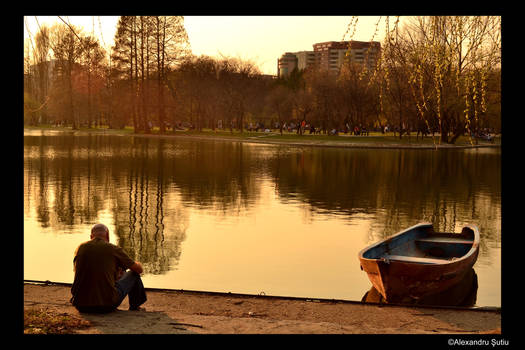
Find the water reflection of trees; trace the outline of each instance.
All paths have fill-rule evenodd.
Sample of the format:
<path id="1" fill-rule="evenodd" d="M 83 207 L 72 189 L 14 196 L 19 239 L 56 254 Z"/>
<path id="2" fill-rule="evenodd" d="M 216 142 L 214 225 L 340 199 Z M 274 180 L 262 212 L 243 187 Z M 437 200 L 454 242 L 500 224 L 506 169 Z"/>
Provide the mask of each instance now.
<path id="1" fill-rule="evenodd" d="M 50 227 L 57 232 L 67 233 L 77 225 L 94 223 L 104 209 L 110 211 L 113 217 L 119 244 L 134 258 L 142 262 L 147 272 L 156 274 L 165 272 L 178 263 L 181 252 L 180 245 L 184 239 L 188 219 L 186 210 L 179 204 L 165 203 L 168 182 L 163 169 L 163 154 L 152 156 L 147 154 L 148 146 L 131 145 L 128 140 L 100 136 L 82 137 L 25 137 L 25 197 L 27 202 L 35 201 L 37 219 L 43 227 Z M 32 205 L 26 204 L 25 210 L 29 211 Z"/>
<path id="2" fill-rule="evenodd" d="M 310 203 L 313 213 L 321 211 L 344 215 L 351 220 L 355 214 L 368 214 L 374 217 L 371 240 L 377 240 L 415 223 L 413 219 L 433 222 L 437 230 L 448 231 L 458 230 L 456 226 L 468 222 L 477 223 L 487 239 L 494 241 L 499 230 L 501 201 L 500 153 L 494 152 L 451 150 L 430 151 L 426 150 L 346 150 L 322 148 L 305 148 L 295 152 L 278 152 L 271 166 L 279 195 L 283 200 L 297 199 Z"/>
<path id="3" fill-rule="evenodd" d="M 321 212 L 346 217 L 350 220 L 361 215 L 371 216 L 370 240 L 376 240 L 422 220 L 432 221 L 440 231 L 454 230 L 455 226 L 467 222 L 477 222 L 486 241 L 499 241 L 500 203 L 500 153 L 479 151 L 349 150 L 322 148 L 295 148 L 249 145 L 233 142 L 170 140 L 158 138 L 105 136 L 101 135 L 71 136 L 24 136 L 24 207 L 27 212 L 34 207 L 39 223 L 58 232 L 67 232 L 77 225 L 94 223 L 104 210 L 110 210 L 120 243 L 134 258 L 143 262 L 148 272 L 160 274 L 177 265 L 189 220 L 188 206 L 227 216 L 236 215 L 250 209 L 259 199 L 261 177 L 272 178 L 280 200 L 307 203 L 312 217 Z"/>
<path id="4" fill-rule="evenodd" d="M 66 233 L 78 225 L 94 223 L 103 210 L 109 210 L 112 215 L 120 245 L 135 259 L 140 260 L 149 273 L 162 273 L 178 264 L 188 222 L 188 205 L 230 215 L 241 212 L 257 199 L 257 180 L 253 173 L 261 163 L 253 158 L 255 153 L 247 152 L 241 143 L 221 143 L 220 149 L 212 142 L 185 142 L 181 145 L 161 139 L 109 137 L 101 135 L 60 137 L 26 136 L 24 152 L 25 210 L 35 207 L 38 222 L 44 227 L 51 227 L 54 231 Z"/>

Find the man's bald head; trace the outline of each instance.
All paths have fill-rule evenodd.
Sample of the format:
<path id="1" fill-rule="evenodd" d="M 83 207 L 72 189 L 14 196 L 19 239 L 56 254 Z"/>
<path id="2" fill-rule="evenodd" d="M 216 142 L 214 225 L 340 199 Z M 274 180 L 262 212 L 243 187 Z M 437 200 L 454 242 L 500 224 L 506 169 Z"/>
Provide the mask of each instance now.
<path id="1" fill-rule="evenodd" d="M 109 229 L 103 224 L 96 224 L 92 227 L 91 232 L 91 237 L 92 239 L 96 237 L 101 238 L 109 242 Z"/>

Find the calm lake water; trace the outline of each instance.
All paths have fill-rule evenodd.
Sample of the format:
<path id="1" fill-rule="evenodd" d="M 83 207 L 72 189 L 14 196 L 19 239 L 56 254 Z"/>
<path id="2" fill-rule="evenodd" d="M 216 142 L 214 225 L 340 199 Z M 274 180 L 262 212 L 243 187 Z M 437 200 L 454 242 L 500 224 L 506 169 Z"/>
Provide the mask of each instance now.
<path id="1" fill-rule="evenodd" d="M 476 306 L 501 306 L 501 149 L 442 150 L 348 149 L 251 144 L 234 142 L 138 137 L 96 134 L 86 135 L 59 132 L 24 130 L 24 279 L 72 283 L 73 279 L 73 254 L 79 244 L 89 239 L 90 227 L 99 221 L 109 226 L 111 242 L 123 247 L 132 258 L 142 262 L 145 269 L 143 280 L 146 287 L 302 297 L 359 300 L 372 287 L 366 275 L 360 268 L 357 253 L 366 246 L 421 221 L 431 221 L 439 231 L 459 231 L 464 223 L 476 223 L 480 229 L 481 244 L 479 257 L 474 267 L 478 280 Z"/>

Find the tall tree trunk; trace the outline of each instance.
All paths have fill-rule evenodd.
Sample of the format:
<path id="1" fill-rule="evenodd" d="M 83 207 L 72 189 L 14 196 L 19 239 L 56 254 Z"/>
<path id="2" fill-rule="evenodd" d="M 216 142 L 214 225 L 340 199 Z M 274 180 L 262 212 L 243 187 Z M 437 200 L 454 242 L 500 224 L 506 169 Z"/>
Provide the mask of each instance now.
<path id="1" fill-rule="evenodd" d="M 92 109 L 91 98 L 92 100 L 91 91 L 91 62 L 88 63 L 87 78 L 87 87 L 88 97 L 87 95 L 88 102 L 87 100 L 88 106 L 88 128 L 92 128 Z"/>
<path id="2" fill-rule="evenodd" d="M 144 40 L 145 36 L 144 29 L 144 21 L 143 16 L 140 16 L 140 30 L 141 40 L 140 47 L 141 69 L 141 79 L 140 88 L 139 92 L 141 97 L 141 118 L 145 133 L 149 134 L 151 132 L 149 122 L 147 119 L 145 108 L 146 103 L 145 96 L 145 78 L 144 55 Z"/>
<path id="3" fill-rule="evenodd" d="M 439 118 L 440 137 L 442 143 L 448 143 L 448 124 L 446 119 L 444 115 L 441 115 L 440 120 Z"/>
<path id="4" fill-rule="evenodd" d="M 69 114 L 72 121 L 72 129 L 77 131 L 78 127 L 78 123 L 74 113 L 73 95 L 72 82 L 72 61 L 68 62 L 67 76 L 67 80 L 69 103 Z"/>
<path id="5" fill-rule="evenodd" d="M 145 89 L 143 93 L 144 95 L 144 101 L 148 101 L 149 94 L 150 78 L 150 59 L 149 55 L 150 51 L 149 43 L 150 43 L 149 37 L 150 33 L 150 22 L 147 22 L 147 27 L 146 25 L 147 30 L 146 35 L 146 74 L 145 78 L 146 80 L 146 84 Z M 149 108 L 148 103 L 144 103 L 144 112 L 147 117 L 149 116 Z"/>
<path id="6" fill-rule="evenodd" d="M 133 106 L 134 112 L 137 116 L 138 128 L 140 131 L 144 131 L 145 127 L 140 116 L 138 112 L 138 105 L 137 101 L 139 84 L 138 83 L 138 63 L 137 40 L 137 32 L 136 17 L 134 16 L 132 21 L 133 25 L 132 26 L 133 48 L 133 54 L 135 58 L 134 67 L 135 72 L 133 88 Z"/>
<path id="7" fill-rule="evenodd" d="M 134 24 L 135 20 L 132 18 L 130 25 L 130 90 L 131 104 L 133 123 L 134 131 L 135 133 L 140 130 L 139 122 L 137 117 L 136 108 L 135 89 L 136 91 L 135 84 L 135 80 L 133 72 L 134 72 L 134 63 L 136 67 L 136 55 L 133 54 L 136 52 L 135 47 L 134 32 L 135 28 Z M 136 69 L 135 74 L 136 76 Z"/>
<path id="8" fill-rule="evenodd" d="M 166 17 L 163 18 L 163 22 L 161 25 L 161 19 L 157 16 L 157 31 L 158 29 L 157 38 L 157 65 L 158 73 L 157 77 L 158 97 L 158 114 L 160 131 L 165 133 L 165 113 L 163 83 L 164 78 L 165 74 L 165 66 L 164 68 L 165 61 L 166 27 Z"/>

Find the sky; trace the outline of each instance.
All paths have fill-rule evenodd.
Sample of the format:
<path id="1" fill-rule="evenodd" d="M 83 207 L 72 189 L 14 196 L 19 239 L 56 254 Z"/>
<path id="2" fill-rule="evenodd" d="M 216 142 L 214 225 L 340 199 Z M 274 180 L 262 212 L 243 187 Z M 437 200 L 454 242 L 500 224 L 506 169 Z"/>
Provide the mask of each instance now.
<path id="1" fill-rule="evenodd" d="M 350 34 L 345 34 L 352 19 L 351 16 L 185 16 L 184 20 L 193 54 L 217 57 L 221 55 L 249 60 L 256 64 L 263 74 L 277 75 L 277 59 L 286 52 L 307 51 L 313 50 L 313 44 L 328 41 L 350 40 Z M 84 33 L 88 34 L 92 33 L 99 38 L 102 45 L 108 49 L 112 46 L 118 20 L 118 16 L 60 16 L 64 21 L 83 28 Z M 355 33 L 351 39 L 361 41 L 370 41 L 374 35 L 376 25 L 379 20 L 378 31 L 373 40 L 382 41 L 386 22 L 384 16 L 359 16 Z M 63 23 L 58 16 L 24 16 L 24 38 L 33 37 L 38 31 L 38 25 L 46 25 L 50 26 L 56 23 Z M 390 23 L 391 29 L 395 19 L 390 17 Z"/>

